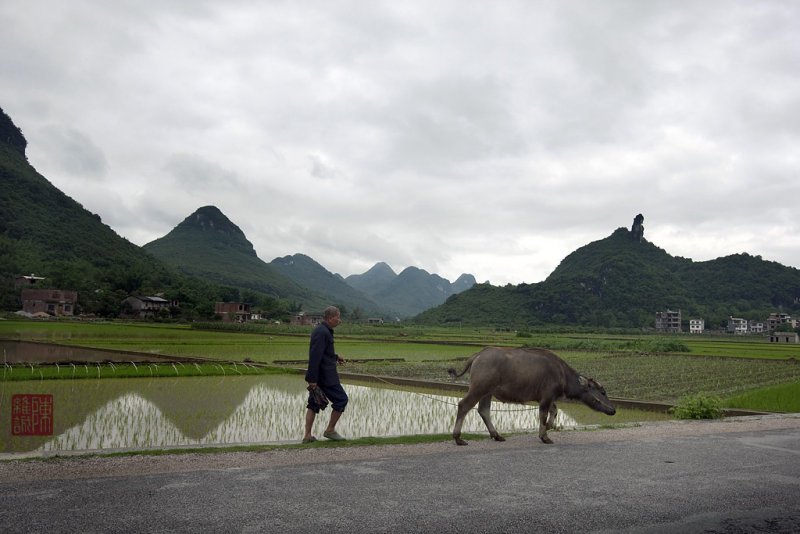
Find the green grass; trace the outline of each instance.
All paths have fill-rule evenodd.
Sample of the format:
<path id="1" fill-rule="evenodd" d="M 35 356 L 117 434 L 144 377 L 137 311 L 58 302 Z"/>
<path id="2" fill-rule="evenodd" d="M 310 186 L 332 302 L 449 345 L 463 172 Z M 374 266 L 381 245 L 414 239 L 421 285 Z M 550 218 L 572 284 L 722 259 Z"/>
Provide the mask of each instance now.
<path id="1" fill-rule="evenodd" d="M 674 403 L 687 395 L 693 395 L 703 392 L 716 395 L 724 399 L 769 386 L 800 381 L 800 365 L 791 360 L 768 359 L 758 360 L 730 357 L 700 357 L 680 354 L 668 354 L 608 353 L 557 351 L 560 356 L 579 372 L 599 380 L 612 397 Z"/>
<path id="2" fill-rule="evenodd" d="M 727 399 L 725 403 L 728 407 L 747 409 L 762 411 L 771 411 L 791 413 L 800 413 L 800 381 L 763 388 Z"/>
<path id="3" fill-rule="evenodd" d="M 601 382 L 611 397 L 655 402 L 676 403 L 684 396 L 705 392 L 726 398 L 778 384 L 795 382 L 800 383 L 800 365 L 788 360 L 754 360 L 739 358 L 713 357 L 701 357 L 673 354 L 664 355 L 629 352 L 597 352 L 556 350 L 557 354 L 580 373 Z M 415 363 L 371 362 L 350 364 L 346 370 L 351 372 L 373 375 L 448 381 L 447 369 L 452 367 L 460 371 L 463 367 L 463 362 L 442 360 Z M 458 381 L 467 383 L 470 375 L 466 375 Z"/>
<path id="4" fill-rule="evenodd" d="M 47 342 L 76 346 L 139 352 L 178 357 L 197 357 L 229 361 L 250 359 L 255 362 L 271 363 L 277 360 L 303 360 L 308 358 L 308 341 L 310 326 L 299 332 L 299 327 L 275 327 L 268 333 L 196 330 L 183 326 L 113 323 L 89 323 L 67 322 L 0 321 L 0 339 Z M 336 328 L 336 349 L 343 357 L 355 359 L 372 359 L 401 358 L 411 361 L 465 357 L 476 351 L 475 345 L 457 345 L 413 342 L 408 336 L 391 338 L 387 341 L 355 338 Z M 396 334 L 395 329 L 388 332 Z"/>

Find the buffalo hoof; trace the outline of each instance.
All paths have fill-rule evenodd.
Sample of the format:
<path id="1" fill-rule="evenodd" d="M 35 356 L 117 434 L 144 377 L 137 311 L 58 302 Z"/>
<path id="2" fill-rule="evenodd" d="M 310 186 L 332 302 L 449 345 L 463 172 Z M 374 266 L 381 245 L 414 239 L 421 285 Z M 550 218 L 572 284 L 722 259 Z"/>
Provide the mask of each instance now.
<path id="1" fill-rule="evenodd" d="M 498 434 L 491 437 L 496 441 L 501 442 L 506 441 L 506 439 L 500 435 Z"/>
<path id="2" fill-rule="evenodd" d="M 462 446 L 468 445 L 468 442 L 460 438 L 455 438 L 455 441 L 457 445 Z"/>
<path id="3" fill-rule="evenodd" d="M 553 442 L 549 437 L 545 436 L 544 437 L 540 437 L 541 441 L 546 444 L 553 444 Z"/>

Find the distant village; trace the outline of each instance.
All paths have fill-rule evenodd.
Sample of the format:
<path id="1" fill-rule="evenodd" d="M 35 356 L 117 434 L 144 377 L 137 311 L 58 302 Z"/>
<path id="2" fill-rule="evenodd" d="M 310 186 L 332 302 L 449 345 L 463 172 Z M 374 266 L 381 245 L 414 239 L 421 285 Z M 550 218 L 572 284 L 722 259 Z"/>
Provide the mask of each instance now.
<path id="1" fill-rule="evenodd" d="M 726 330 L 706 330 L 704 318 L 691 318 L 688 322 L 690 334 L 713 333 L 725 333 L 733 335 L 767 334 L 771 343 L 800 343 L 800 336 L 794 331 L 798 326 L 798 320 L 785 313 L 772 313 L 763 321 L 729 317 Z M 50 317 L 73 316 L 79 295 L 76 291 L 32 288 L 43 278 L 31 275 L 18 277 L 15 281 L 15 285 L 21 288 L 21 310 L 17 313 L 30 317 Z M 120 303 L 120 316 L 129 318 L 144 320 L 170 317 L 170 308 L 178 308 L 180 303 L 157 296 L 129 296 Z M 251 311 L 249 304 L 237 302 L 215 302 L 215 314 L 224 322 L 244 322 L 262 319 L 259 315 Z M 655 331 L 665 333 L 684 333 L 681 311 L 668 310 L 655 312 Z M 300 312 L 291 316 L 290 325 L 312 326 L 322 322 L 322 314 Z M 369 318 L 368 323 L 379 324 L 383 322 L 380 318 Z"/>
<path id="2" fill-rule="evenodd" d="M 743 318 L 729 317 L 726 330 L 707 331 L 705 327 L 704 319 L 700 318 L 689 319 L 689 334 L 714 333 L 725 333 L 735 335 L 762 334 L 769 334 L 769 342 L 780 343 L 798 343 L 799 335 L 794 331 L 798 326 L 798 321 L 785 313 L 771 313 L 766 321 L 748 320 Z M 655 331 L 665 333 L 683 333 L 681 311 L 668 310 L 655 313 Z"/>
<path id="3" fill-rule="evenodd" d="M 16 277 L 15 285 L 20 288 L 21 309 L 18 314 L 31 318 L 41 318 L 73 316 L 77 305 L 78 297 L 77 291 L 31 288 L 45 278 L 32 275 Z M 152 296 L 129 296 L 120 303 L 120 317 L 142 320 L 171 317 L 171 308 L 179 308 L 180 302 L 166 299 L 161 294 Z M 214 311 L 219 320 L 226 322 L 236 322 L 240 323 L 262 319 L 260 315 L 251 311 L 250 304 L 238 302 L 216 302 Z M 323 321 L 322 313 L 317 314 L 301 312 L 290 316 L 290 325 L 313 326 Z M 384 322 L 379 318 L 370 318 L 366 321 L 371 324 L 379 324 Z"/>

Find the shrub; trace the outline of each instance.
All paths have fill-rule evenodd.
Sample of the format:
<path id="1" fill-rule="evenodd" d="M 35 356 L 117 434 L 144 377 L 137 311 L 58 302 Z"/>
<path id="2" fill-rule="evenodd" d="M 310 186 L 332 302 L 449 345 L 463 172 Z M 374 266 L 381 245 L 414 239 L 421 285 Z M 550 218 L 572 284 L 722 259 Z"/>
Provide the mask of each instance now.
<path id="1" fill-rule="evenodd" d="M 677 419 L 712 419 L 721 418 L 723 414 L 722 400 L 718 397 L 714 396 L 708 396 L 701 394 L 693 396 L 687 395 L 674 407 L 670 411 L 674 414 Z"/>

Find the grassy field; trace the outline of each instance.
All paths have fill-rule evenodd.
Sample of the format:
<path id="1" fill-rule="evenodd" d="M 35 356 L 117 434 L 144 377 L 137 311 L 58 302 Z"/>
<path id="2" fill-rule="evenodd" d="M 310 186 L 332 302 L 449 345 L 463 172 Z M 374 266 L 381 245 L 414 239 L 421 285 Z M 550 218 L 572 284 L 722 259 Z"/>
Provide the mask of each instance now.
<path id="1" fill-rule="evenodd" d="M 772 411 L 774 406 L 780 406 L 782 411 L 792 413 L 800 413 L 800 381 L 796 381 L 791 383 L 782 384 L 770 387 L 763 388 L 753 391 L 728 399 L 727 405 L 732 408 L 740 408 L 756 410 Z"/>
<path id="2" fill-rule="evenodd" d="M 794 412 L 800 410 L 791 400 L 800 397 L 800 346 L 771 344 L 760 338 L 689 336 L 554 334 L 519 334 L 515 332 L 480 329 L 400 327 L 396 325 L 366 326 L 342 324 L 336 331 L 337 352 L 352 361 L 345 370 L 355 373 L 448 381 L 447 368 L 462 366 L 460 361 L 486 345 L 522 346 L 527 345 L 549 347 L 578 371 L 602 382 L 611 397 L 674 403 L 684 396 L 702 393 L 722 397 L 727 406 L 747 409 Z M 0 320 L 0 339 L 35 341 L 181 357 L 196 357 L 241 363 L 246 361 L 269 364 L 304 361 L 307 357 L 309 328 L 257 324 L 226 330 L 209 330 L 180 325 L 105 323 L 85 323 L 74 321 L 47 322 Z M 182 370 L 169 365 L 162 370 L 173 377 Z M 677 347 L 680 352 L 660 352 L 658 347 Z M 31 378 L 38 379 L 45 375 L 30 368 Z M 103 369 L 91 369 L 96 374 L 109 372 Z M 233 368 L 241 372 L 247 369 L 240 365 Z M 228 373 L 230 364 L 220 365 Z M 204 372 L 213 372 L 213 365 Z"/>

